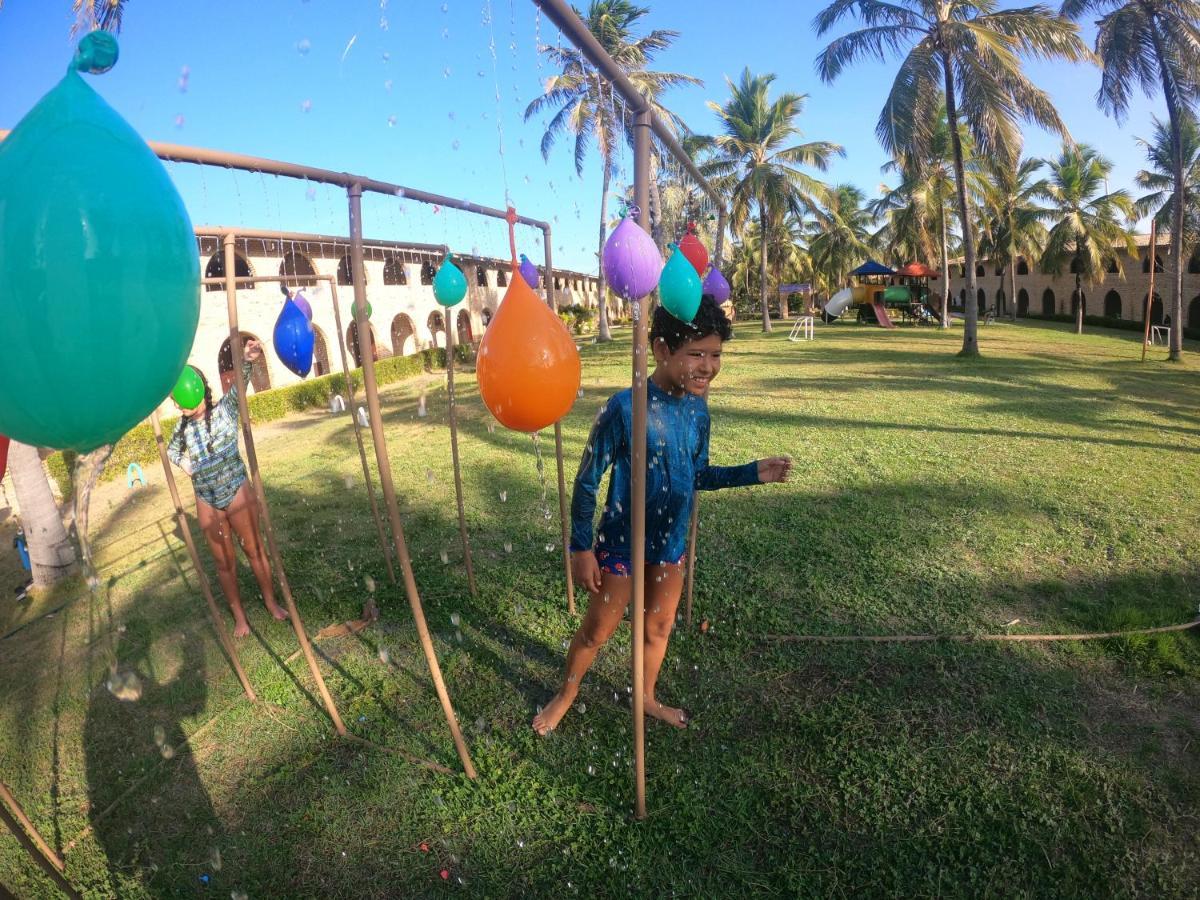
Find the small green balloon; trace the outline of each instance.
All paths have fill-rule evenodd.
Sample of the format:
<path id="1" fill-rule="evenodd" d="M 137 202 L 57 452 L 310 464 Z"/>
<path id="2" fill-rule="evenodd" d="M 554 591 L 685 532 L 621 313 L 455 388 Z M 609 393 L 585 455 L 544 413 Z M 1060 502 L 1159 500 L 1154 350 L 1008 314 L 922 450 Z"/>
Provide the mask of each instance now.
<path id="1" fill-rule="evenodd" d="M 448 307 L 455 305 L 465 297 L 467 292 L 467 283 L 463 272 L 452 262 L 447 254 L 434 279 L 434 292 L 435 298 L 439 304 Z"/>
<path id="2" fill-rule="evenodd" d="M 373 313 L 373 309 L 369 301 L 366 304 L 366 318 L 370 319 Z M 357 303 L 352 301 L 351 308 L 351 313 L 352 317 L 357 318 Z"/>
<path id="3" fill-rule="evenodd" d="M 702 284 L 694 266 L 689 262 L 676 244 L 672 243 L 670 247 L 672 252 L 661 274 L 659 284 L 659 294 L 663 307 L 673 316 L 681 321 L 688 323 L 692 322 L 699 308 L 703 291 Z"/>
<path id="4" fill-rule="evenodd" d="M 189 365 L 183 369 L 171 393 L 172 398 L 181 409 L 190 410 L 199 406 L 204 399 L 204 382 L 193 366 Z"/>

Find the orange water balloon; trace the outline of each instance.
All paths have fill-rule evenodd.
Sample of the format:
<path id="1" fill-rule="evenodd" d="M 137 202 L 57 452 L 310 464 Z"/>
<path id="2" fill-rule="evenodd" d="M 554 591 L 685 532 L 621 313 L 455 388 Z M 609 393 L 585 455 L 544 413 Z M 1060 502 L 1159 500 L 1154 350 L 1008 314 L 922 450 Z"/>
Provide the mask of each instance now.
<path id="1" fill-rule="evenodd" d="M 548 306 L 540 300 L 514 267 L 507 291 L 480 344 L 477 366 L 477 377 L 481 395 L 488 408 L 501 424 L 516 431 L 535 432 L 561 419 L 572 407 L 581 383 L 581 363 L 576 345 L 562 322 Z"/>

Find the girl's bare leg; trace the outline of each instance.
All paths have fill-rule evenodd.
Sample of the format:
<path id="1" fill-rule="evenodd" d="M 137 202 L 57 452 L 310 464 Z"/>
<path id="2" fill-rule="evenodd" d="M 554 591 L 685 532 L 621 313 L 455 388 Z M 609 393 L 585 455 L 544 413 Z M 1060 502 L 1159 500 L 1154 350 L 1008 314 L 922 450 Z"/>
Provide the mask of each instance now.
<path id="1" fill-rule="evenodd" d="M 248 482 L 243 484 L 226 512 L 232 527 L 250 564 L 263 596 L 266 609 L 276 620 L 286 620 L 289 614 L 277 604 L 268 558 L 258 530 L 258 513 L 255 500 Z"/>
<path id="2" fill-rule="evenodd" d="M 224 512 L 218 510 L 197 498 L 197 517 L 215 561 L 219 583 L 230 607 L 235 621 L 234 637 L 248 636 L 250 629 L 241 602 L 236 573 L 236 553 L 233 542 L 232 529 Z"/>
<path id="3" fill-rule="evenodd" d="M 684 710 L 662 705 L 656 698 L 656 685 L 676 618 L 676 612 L 683 586 L 683 565 L 647 565 L 646 570 L 646 600 L 644 652 L 645 704 L 646 714 L 660 719 L 678 728 L 686 727 L 688 719 Z"/>
<path id="4" fill-rule="evenodd" d="M 631 581 L 629 577 L 603 572 L 600 592 L 590 594 L 588 607 L 582 622 L 571 642 L 567 655 L 565 679 L 559 691 L 533 720 L 533 729 L 543 735 L 554 729 L 576 698 L 582 677 L 590 667 L 598 652 L 619 626 L 631 597 Z"/>

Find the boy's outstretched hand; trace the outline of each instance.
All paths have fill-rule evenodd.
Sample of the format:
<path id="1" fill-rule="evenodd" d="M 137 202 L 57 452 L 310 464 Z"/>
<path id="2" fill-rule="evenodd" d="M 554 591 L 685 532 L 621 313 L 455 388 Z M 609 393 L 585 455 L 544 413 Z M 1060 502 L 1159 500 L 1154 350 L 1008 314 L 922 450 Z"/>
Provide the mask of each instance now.
<path id="1" fill-rule="evenodd" d="M 757 461 L 758 471 L 759 483 L 787 482 L 792 466 L 792 458 L 785 456 L 761 459 Z"/>
<path id="2" fill-rule="evenodd" d="M 246 360 L 250 362 L 256 362 L 263 354 L 262 346 L 258 340 L 250 339 L 245 342 L 243 349 L 243 353 Z"/>
<path id="3" fill-rule="evenodd" d="M 602 578 L 598 562 L 592 550 L 573 552 L 571 556 L 573 574 L 575 583 L 591 593 L 597 593 L 601 590 Z"/>

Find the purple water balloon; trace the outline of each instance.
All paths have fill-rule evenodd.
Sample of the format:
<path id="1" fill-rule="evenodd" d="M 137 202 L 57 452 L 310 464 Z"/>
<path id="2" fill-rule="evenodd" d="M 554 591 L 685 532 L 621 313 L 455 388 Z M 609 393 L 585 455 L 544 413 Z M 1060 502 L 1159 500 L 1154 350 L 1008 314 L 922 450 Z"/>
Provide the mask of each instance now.
<path id="1" fill-rule="evenodd" d="M 712 296 L 719 306 L 727 301 L 731 293 L 730 285 L 719 269 L 713 266 L 705 278 L 703 284 L 703 293 Z"/>
<path id="2" fill-rule="evenodd" d="M 524 253 L 520 255 L 521 262 L 519 267 L 519 271 L 522 277 L 531 288 L 536 289 L 539 284 L 539 272 L 535 264 L 530 261 Z"/>
<path id="3" fill-rule="evenodd" d="M 313 312 L 310 304 L 301 292 L 297 292 L 291 299 L 309 321 L 312 321 Z"/>
<path id="4" fill-rule="evenodd" d="M 663 260 L 651 236 L 634 221 L 635 210 L 631 210 L 629 215 L 623 218 L 607 241 L 603 251 L 603 269 L 610 288 L 627 301 L 637 300 L 649 294 L 657 286 L 663 267 Z"/>

